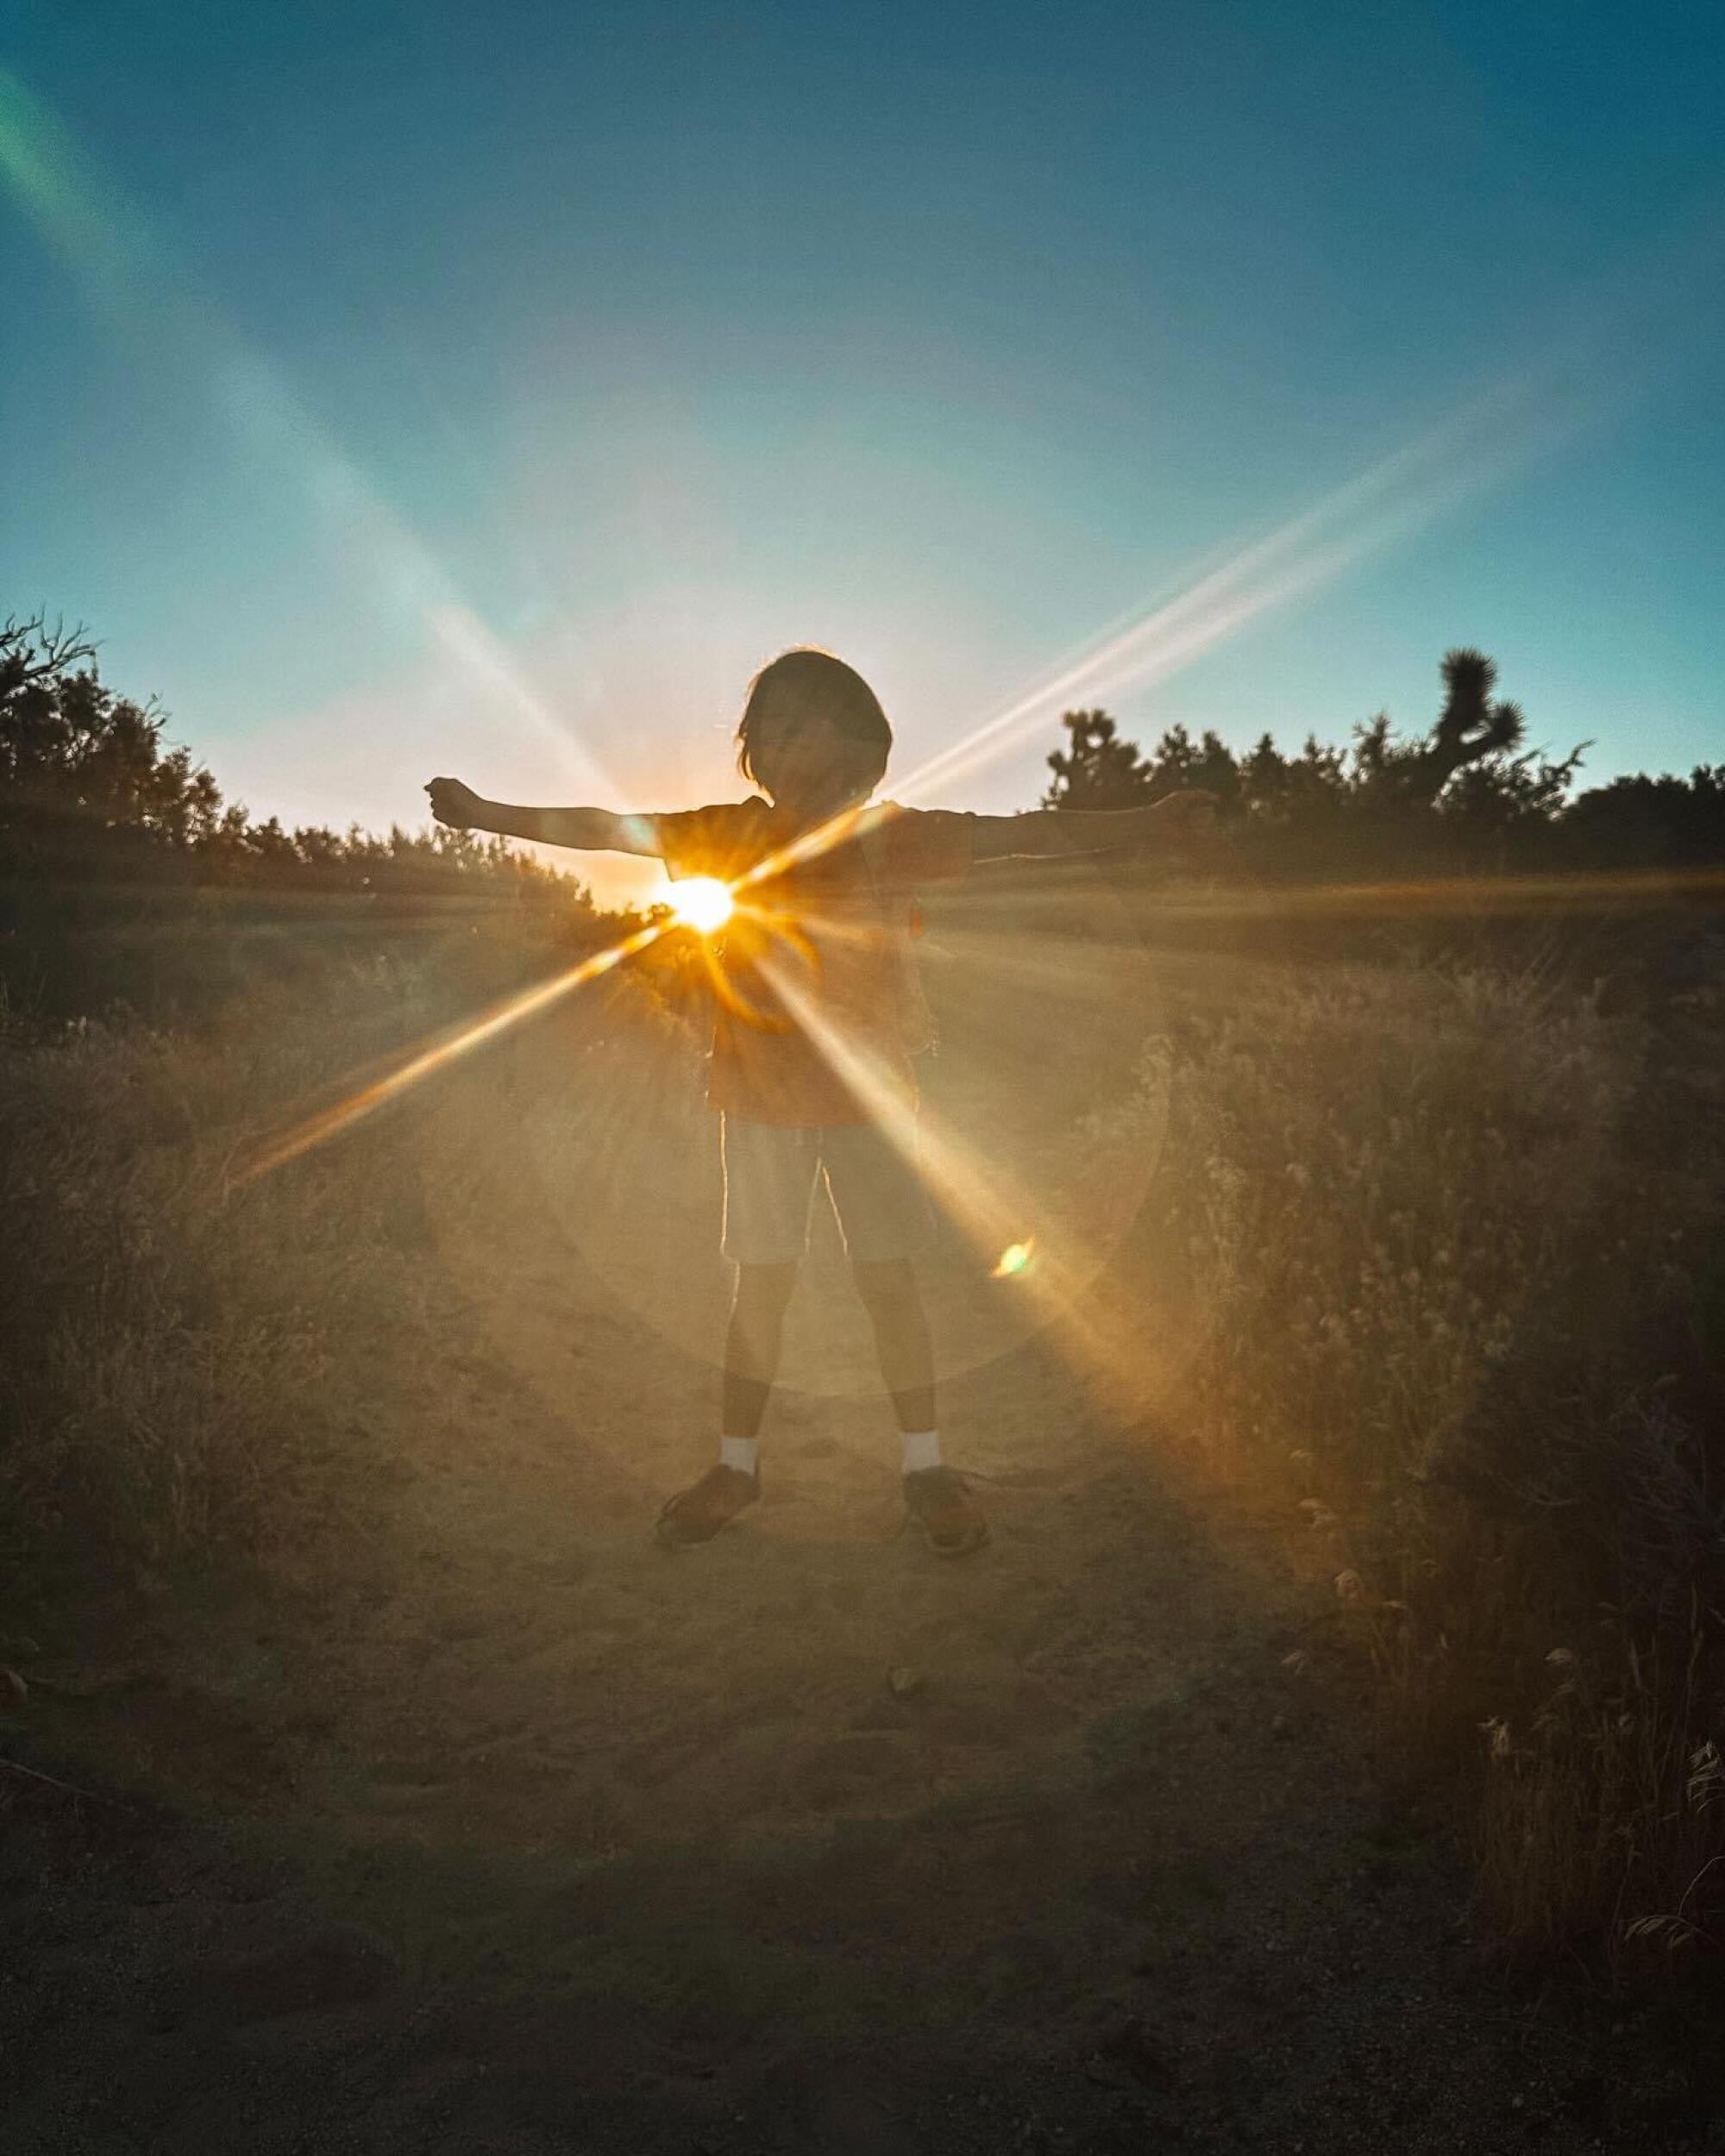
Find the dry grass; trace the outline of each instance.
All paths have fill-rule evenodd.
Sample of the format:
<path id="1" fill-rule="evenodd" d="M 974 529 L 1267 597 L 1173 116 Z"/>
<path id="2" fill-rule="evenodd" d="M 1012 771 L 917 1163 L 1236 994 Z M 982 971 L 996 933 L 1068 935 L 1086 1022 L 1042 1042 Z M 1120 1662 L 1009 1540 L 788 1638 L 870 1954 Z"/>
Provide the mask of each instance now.
<path id="1" fill-rule="evenodd" d="M 215 1034 L 195 1039 L 81 1021 L 48 1036 L 13 1025 L 0 1037 L 0 1113 L 8 1134 L 0 1188 L 16 1246 L 29 1261 L 9 1269 L 0 1326 L 9 1347 L 0 1399 L 0 1523 L 13 1557 L 78 1554 L 121 1567 L 151 1567 L 189 1550 L 265 1539 L 292 1512 L 289 1492 L 334 1429 L 324 1383 L 334 1333 L 406 1286 L 396 1213 L 403 1199 L 374 1149 L 357 1148 L 338 1176 L 318 1172 L 261 1192 L 240 1214 L 224 1198 L 223 1167 L 261 1100 L 289 1098 L 296 1084 L 327 1076 L 354 1018 L 311 1031 L 304 1006 L 267 995 L 235 1012 Z M 377 1008 L 379 982 L 365 983 L 368 1006 Z"/>
<path id="2" fill-rule="evenodd" d="M 422 1178 L 436 1173 L 444 1194 L 482 1179 L 474 1163 L 435 1155 L 436 1084 L 283 1171 L 230 1191 L 225 1172 L 249 1140 L 511 984 L 524 954 L 477 951 L 464 942 L 459 950 L 331 961 L 310 981 L 254 988 L 196 1034 L 84 1020 L 53 1028 L 0 1018 L 0 1197 L 15 1257 L 0 1289 L 0 1562 L 17 1575 L 62 1572 L 118 1580 L 227 1548 L 254 1552 L 301 1529 L 320 1504 L 366 1471 L 364 1437 L 355 1406 L 391 1344 L 407 1339 L 406 1363 L 421 1363 L 440 1337 Z M 617 983 L 607 997 L 644 997 L 639 983 Z"/>
<path id="3" fill-rule="evenodd" d="M 1461 1796 L 1488 1921 L 1506 1941 L 1540 1946 L 1603 1929 L 1615 1938 L 1725 1945 L 1725 1804 L 1719 1804 L 1725 1515 L 1715 1426 L 1721 1344 L 1716 1220 L 1725 1177 L 1717 1112 L 1719 1010 L 1700 1003 L 1659 1033 L 1535 977 L 1427 969 L 1281 977 L 1226 1011 L 1198 1002 L 1148 1051 L 1137 1097 L 1096 1132 L 1113 1146 L 1169 1125 L 1159 1203 L 1139 1250 L 1192 1354 L 1182 1375 L 1188 1421 L 1213 1461 L 1301 1511 L 1380 1677 L 1385 1748 L 1410 1786 L 1446 1786 Z"/>

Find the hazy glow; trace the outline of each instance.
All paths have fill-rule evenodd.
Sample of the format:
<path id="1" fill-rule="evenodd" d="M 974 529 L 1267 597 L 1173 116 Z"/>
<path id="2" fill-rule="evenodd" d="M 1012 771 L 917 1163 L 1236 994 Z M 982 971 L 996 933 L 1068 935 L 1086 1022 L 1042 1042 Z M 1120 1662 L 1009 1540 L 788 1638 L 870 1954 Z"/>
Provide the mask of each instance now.
<path id="1" fill-rule="evenodd" d="M 701 876 L 668 882 L 663 898 L 680 923 L 706 936 L 715 932 L 731 918 L 736 906 L 731 889 L 718 879 Z"/>
<path id="2" fill-rule="evenodd" d="M 1025 1272 L 1032 1262 L 1035 1247 L 1034 1237 L 1012 1244 L 1002 1253 L 991 1275 L 994 1278 L 1012 1278 Z"/>

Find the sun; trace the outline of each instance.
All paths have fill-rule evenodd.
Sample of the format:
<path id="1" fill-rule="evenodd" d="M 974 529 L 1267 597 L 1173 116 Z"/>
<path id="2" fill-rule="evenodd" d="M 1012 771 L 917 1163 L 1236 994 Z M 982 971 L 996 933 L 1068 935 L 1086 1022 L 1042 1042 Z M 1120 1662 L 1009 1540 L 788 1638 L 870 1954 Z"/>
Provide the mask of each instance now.
<path id="1" fill-rule="evenodd" d="M 670 885 L 666 901 L 679 921 L 704 935 L 714 933 L 726 923 L 734 910 L 732 893 L 724 883 L 714 878 L 699 876 L 678 881 Z"/>

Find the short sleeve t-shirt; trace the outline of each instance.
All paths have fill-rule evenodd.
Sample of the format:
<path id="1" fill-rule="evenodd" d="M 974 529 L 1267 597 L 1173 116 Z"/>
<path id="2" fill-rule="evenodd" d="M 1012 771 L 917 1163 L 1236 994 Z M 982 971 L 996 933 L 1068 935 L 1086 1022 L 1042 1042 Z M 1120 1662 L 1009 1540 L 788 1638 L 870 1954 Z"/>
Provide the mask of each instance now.
<path id="1" fill-rule="evenodd" d="M 900 1101 L 915 1099 L 913 1058 L 926 1018 L 908 939 L 913 900 L 919 888 L 963 877 L 970 868 L 973 818 L 964 813 L 909 810 L 883 802 L 869 806 L 841 841 L 744 883 L 730 921 L 709 943 L 716 1010 L 709 1090 L 712 1104 L 739 1119 L 793 1126 L 867 1122 L 877 1116 L 883 1088 Z M 734 886 L 803 836 L 798 822 L 759 796 L 654 818 L 661 852 L 672 877 L 712 876 Z"/>

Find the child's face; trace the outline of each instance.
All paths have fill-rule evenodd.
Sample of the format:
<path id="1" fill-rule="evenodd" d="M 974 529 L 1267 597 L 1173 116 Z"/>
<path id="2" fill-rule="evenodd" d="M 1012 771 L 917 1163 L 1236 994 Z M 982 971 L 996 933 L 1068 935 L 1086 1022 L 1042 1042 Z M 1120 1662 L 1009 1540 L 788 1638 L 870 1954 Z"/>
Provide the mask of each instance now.
<path id="1" fill-rule="evenodd" d="M 765 711 L 754 724 L 750 761 L 759 782 L 779 806 L 831 812 L 844 805 L 854 796 L 856 746 L 824 716 L 791 709 Z"/>

